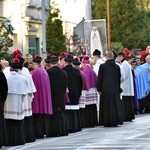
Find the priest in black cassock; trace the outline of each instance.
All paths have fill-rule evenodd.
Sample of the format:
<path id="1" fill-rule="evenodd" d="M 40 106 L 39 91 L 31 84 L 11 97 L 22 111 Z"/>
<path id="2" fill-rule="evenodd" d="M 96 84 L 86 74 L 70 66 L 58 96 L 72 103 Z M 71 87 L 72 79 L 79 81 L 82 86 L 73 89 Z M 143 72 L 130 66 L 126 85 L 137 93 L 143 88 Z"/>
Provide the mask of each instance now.
<path id="1" fill-rule="evenodd" d="M 123 115 L 122 104 L 120 98 L 120 94 L 122 91 L 120 87 L 121 76 L 120 67 L 115 63 L 114 59 L 114 55 L 111 51 L 106 54 L 106 61 L 105 63 L 100 65 L 98 76 L 97 85 L 97 89 L 100 94 L 100 102 L 99 121 L 99 125 L 101 125 L 105 127 L 110 127 L 119 125 L 123 124 Z"/>
<path id="2" fill-rule="evenodd" d="M 73 68 L 72 64 L 73 58 L 69 53 L 64 59 L 65 63 L 65 67 L 62 69 L 67 73 L 68 79 L 68 94 L 70 102 L 67 103 L 65 109 L 66 107 L 66 112 L 67 116 L 69 132 L 76 132 L 81 130 L 82 128 L 81 118 L 79 108 L 80 110 L 79 103 L 79 99 L 81 95 L 82 89 L 82 78 L 79 70 L 75 68 Z"/>
<path id="3" fill-rule="evenodd" d="M 1 149 L 2 145 L 6 145 L 7 140 L 7 136 L 5 123 L 4 116 L 3 111 L 4 113 L 4 103 L 7 97 L 8 89 L 7 81 L 5 76 L 3 72 L 1 71 L 2 69 L 2 65 L 0 64 L 0 147 Z"/>
<path id="4" fill-rule="evenodd" d="M 48 117 L 48 132 L 46 135 L 49 137 L 54 137 L 68 135 L 68 125 L 66 115 L 65 106 L 65 102 L 64 98 L 67 87 L 67 82 L 68 82 L 67 78 L 67 74 L 63 70 L 58 67 L 58 57 L 54 56 L 52 56 L 50 60 L 50 64 L 51 68 L 47 70 L 48 75 L 50 80 L 51 92 L 52 96 L 52 100 L 53 114 Z"/>

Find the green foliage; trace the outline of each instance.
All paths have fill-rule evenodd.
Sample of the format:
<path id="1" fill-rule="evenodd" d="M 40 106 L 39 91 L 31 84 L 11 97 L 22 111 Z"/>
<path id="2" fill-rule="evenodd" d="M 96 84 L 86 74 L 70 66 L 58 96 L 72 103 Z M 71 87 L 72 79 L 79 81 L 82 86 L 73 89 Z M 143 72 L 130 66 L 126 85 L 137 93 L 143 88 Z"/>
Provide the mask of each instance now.
<path id="1" fill-rule="evenodd" d="M 67 51 L 66 50 L 66 38 L 64 34 L 63 35 L 62 21 L 60 20 L 59 13 L 59 9 L 55 7 L 57 6 L 53 4 L 53 5 L 54 6 L 50 7 L 49 16 L 47 20 L 46 27 L 46 37 L 47 53 L 48 53 L 52 55 L 57 55 L 61 52 Z"/>
<path id="2" fill-rule="evenodd" d="M 13 41 L 11 37 L 10 36 L 10 32 L 9 31 L 4 24 L 4 22 L 2 22 L 0 26 L 0 53 L 5 52 L 7 51 L 9 47 L 13 46 Z"/>
<path id="3" fill-rule="evenodd" d="M 94 15 L 95 19 L 106 19 L 107 18 L 106 7 L 106 0 L 96 0 L 95 3 Z"/>
<path id="4" fill-rule="evenodd" d="M 0 58 L 4 58 L 5 60 L 10 61 L 12 58 L 11 54 L 7 52 L 3 52 L 1 53 L 0 54 Z"/>
<path id="5" fill-rule="evenodd" d="M 110 46 L 113 51 L 116 52 L 122 51 L 124 47 L 123 47 L 121 43 L 117 42 L 111 42 L 111 46 Z"/>
<path id="6" fill-rule="evenodd" d="M 150 1 L 148 0 L 127 0 L 123 1 L 117 0 L 112 0 L 114 1 L 110 1 L 110 18 L 111 42 L 116 42 L 121 43 L 124 47 L 128 47 L 129 49 L 136 48 L 141 48 L 141 49 L 145 48 L 149 45 L 150 41 L 150 25 L 149 27 L 150 21 Z M 95 16 L 96 20 L 97 18 L 101 19 L 106 18 L 106 8 L 106 0 L 96 0 L 95 12 Z"/>

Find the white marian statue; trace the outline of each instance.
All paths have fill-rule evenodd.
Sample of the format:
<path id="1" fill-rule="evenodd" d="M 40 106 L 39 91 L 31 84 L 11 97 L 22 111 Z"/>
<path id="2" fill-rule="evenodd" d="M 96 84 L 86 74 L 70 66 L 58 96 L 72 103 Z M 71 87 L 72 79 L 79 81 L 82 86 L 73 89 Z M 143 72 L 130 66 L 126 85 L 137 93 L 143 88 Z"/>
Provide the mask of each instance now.
<path id="1" fill-rule="evenodd" d="M 103 56 L 103 51 L 100 37 L 99 32 L 97 29 L 97 27 L 93 27 L 91 32 L 90 41 L 90 51 L 91 57 L 92 55 L 96 48 L 97 49 L 100 51 L 101 51 L 101 56 Z"/>

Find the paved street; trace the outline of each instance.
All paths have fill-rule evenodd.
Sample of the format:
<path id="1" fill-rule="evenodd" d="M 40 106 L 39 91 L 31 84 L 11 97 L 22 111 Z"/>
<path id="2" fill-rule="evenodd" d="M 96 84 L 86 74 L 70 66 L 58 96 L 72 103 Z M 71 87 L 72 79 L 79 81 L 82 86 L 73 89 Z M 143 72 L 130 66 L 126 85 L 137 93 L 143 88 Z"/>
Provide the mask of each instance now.
<path id="1" fill-rule="evenodd" d="M 138 115 L 134 121 L 124 123 L 124 125 L 117 127 L 108 127 L 106 128 L 102 127 L 88 128 L 84 129 L 80 132 L 71 134 L 68 136 L 53 138 L 49 138 L 38 140 L 34 143 L 26 144 L 22 146 L 12 147 L 2 148 L 2 150 L 32 150 L 97 150 L 128 150 L 150 150 L 150 114 L 141 114 L 143 115 Z"/>

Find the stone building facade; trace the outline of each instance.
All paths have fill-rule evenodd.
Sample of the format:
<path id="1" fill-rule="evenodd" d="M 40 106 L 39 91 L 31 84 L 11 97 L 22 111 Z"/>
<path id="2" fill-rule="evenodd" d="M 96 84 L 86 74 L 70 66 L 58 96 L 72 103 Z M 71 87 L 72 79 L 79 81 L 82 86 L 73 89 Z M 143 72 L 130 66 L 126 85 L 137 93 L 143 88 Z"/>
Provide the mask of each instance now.
<path id="1" fill-rule="evenodd" d="M 37 53 L 42 54 L 42 46 L 43 48 L 42 41 L 42 6 L 41 4 L 42 0 L 0 0 L 0 22 L 5 21 L 3 20 L 9 19 L 14 29 L 13 34 L 14 32 L 13 39 L 14 43 L 10 50 L 11 51 L 15 49 L 21 49 L 24 55 L 28 53 L 35 54 Z M 44 0 L 45 2 L 45 10 L 46 14 L 47 14 L 49 7 L 50 4 L 54 2 L 56 3 L 60 11 L 60 15 L 63 22 L 63 27 L 64 33 L 69 40 L 71 40 L 70 36 L 71 37 L 73 33 L 73 29 L 83 18 L 87 19 L 91 19 L 91 0 Z"/>
<path id="2" fill-rule="evenodd" d="M 10 48 L 10 50 L 19 49 L 23 52 L 24 55 L 28 53 L 35 54 L 37 53 L 42 54 L 42 9 L 41 0 L 0 0 L 0 20 L 1 22 L 7 19 L 9 19 L 14 29 L 13 34 L 14 32 L 13 39 L 13 47 Z M 47 12 L 49 8 L 50 2 L 50 0 L 45 0 L 45 11 Z"/>

